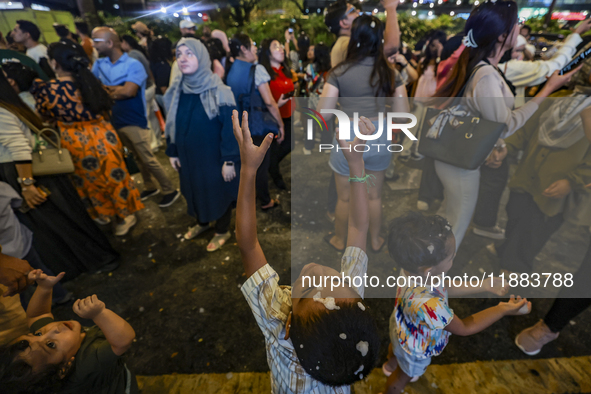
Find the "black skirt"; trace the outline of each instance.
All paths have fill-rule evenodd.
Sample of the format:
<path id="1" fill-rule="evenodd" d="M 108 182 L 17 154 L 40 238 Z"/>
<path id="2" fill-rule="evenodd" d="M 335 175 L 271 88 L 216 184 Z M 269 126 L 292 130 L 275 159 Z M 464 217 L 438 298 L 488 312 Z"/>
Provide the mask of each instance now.
<path id="1" fill-rule="evenodd" d="M 33 246 L 41 257 L 44 264 L 56 274 L 62 272 L 66 273 L 64 280 L 70 280 L 85 272 L 93 272 L 108 264 L 113 263 L 119 256 L 110 244 L 107 238 L 90 217 L 70 180 L 67 175 L 48 176 L 36 177 L 36 187 L 43 186 L 52 192 L 45 202 L 30 210 L 20 217 L 24 217 L 23 224 L 30 228 L 33 233 Z M 21 188 L 17 181 L 18 175 L 15 165 L 11 163 L 0 163 L 0 180 L 9 184 L 19 193 Z"/>

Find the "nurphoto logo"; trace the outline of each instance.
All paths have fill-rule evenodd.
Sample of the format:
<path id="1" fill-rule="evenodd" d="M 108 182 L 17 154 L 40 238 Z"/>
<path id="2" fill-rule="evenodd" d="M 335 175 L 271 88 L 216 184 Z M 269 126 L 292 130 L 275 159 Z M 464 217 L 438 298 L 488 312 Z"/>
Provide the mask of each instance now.
<path id="1" fill-rule="evenodd" d="M 336 116 L 338 120 L 339 134 L 339 139 L 351 140 L 351 121 L 349 117 L 345 112 L 335 109 L 321 109 L 319 112 L 305 106 L 305 114 L 310 117 L 307 122 L 307 129 L 306 138 L 310 141 L 314 139 L 314 133 L 313 129 L 315 121 L 321 131 L 330 131 L 326 121 L 322 114 L 332 114 Z M 417 139 L 409 129 L 417 125 L 417 117 L 410 113 L 388 112 L 386 115 L 386 140 L 392 142 L 393 130 L 400 130 L 411 140 L 416 141 Z M 354 111 L 353 122 L 353 133 L 360 139 L 366 141 L 384 141 L 381 138 L 384 132 L 384 113 L 380 111 L 375 134 L 369 135 L 364 135 L 360 133 L 358 125 L 359 119 L 359 113 Z M 403 151 L 403 146 L 399 144 L 373 143 L 369 144 L 359 144 L 352 148 L 356 151 L 361 152 L 367 152 L 373 149 L 374 150 L 386 149 L 390 152 L 397 153 Z M 319 151 L 336 149 L 337 152 L 344 149 L 337 144 L 320 144 Z M 409 123 L 393 123 L 401 119 L 410 119 Z"/>

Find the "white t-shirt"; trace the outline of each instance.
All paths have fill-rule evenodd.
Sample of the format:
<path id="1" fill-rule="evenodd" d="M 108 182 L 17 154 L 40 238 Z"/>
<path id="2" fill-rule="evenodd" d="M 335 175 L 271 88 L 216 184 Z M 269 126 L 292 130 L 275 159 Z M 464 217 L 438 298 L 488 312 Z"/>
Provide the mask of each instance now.
<path id="1" fill-rule="evenodd" d="M 26 54 L 28 56 L 35 60 L 35 62 L 39 63 L 40 59 L 44 57 L 47 58 L 47 48 L 46 46 L 42 44 L 38 44 L 37 46 L 27 49 Z"/>

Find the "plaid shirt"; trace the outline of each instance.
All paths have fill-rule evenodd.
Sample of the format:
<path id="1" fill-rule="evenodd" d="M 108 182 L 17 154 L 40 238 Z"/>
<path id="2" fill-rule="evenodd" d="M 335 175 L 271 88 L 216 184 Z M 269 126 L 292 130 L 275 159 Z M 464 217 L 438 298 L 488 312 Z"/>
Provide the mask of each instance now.
<path id="1" fill-rule="evenodd" d="M 285 340 L 285 325 L 292 307 L 291 292 L 291 286 L 282 286 L 278 284 L 279 276 L 271 266 L 267 264 L 254 273 L 245 283 L 241 289 L 265 338 L 267 358 L 271 373 L 271 381 L 272 393 L 276 394 L 291 393 L 299 393 L 322 394 L 326 393 L 341 394 L 350 394 L 350 386 L 333 387 L 325 385 L 317 381 L 307 374 L 300 364 L 291 340 Z M 341 272 L 349 276 L 362 276 L 366 273 L 368 260 L 366 253 L 362 249 L 355 247 L 348 247 L 344 253 L 341 262 Z M 362 298 L 364 295 L 364 287 L 354 287 Z"/>

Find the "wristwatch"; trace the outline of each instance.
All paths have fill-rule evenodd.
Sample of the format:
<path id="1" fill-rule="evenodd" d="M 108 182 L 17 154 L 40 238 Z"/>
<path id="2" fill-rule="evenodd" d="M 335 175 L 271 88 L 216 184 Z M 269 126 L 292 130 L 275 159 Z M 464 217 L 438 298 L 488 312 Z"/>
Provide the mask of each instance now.
<path id="1" fill-rule="evenodd" d="M 30 177 L 28 178 L 17 178 L 17 182 L 22 185 L 25 186 L 29 186 L 33 185 L 36 181 L 36 180 Z"/>
<path id="2" fill-rule="evenodd" d="M 226 161 L 225 160 L 224 165 L 233 166 L 234 166 L 234 162 L 230 161 Z"/>

